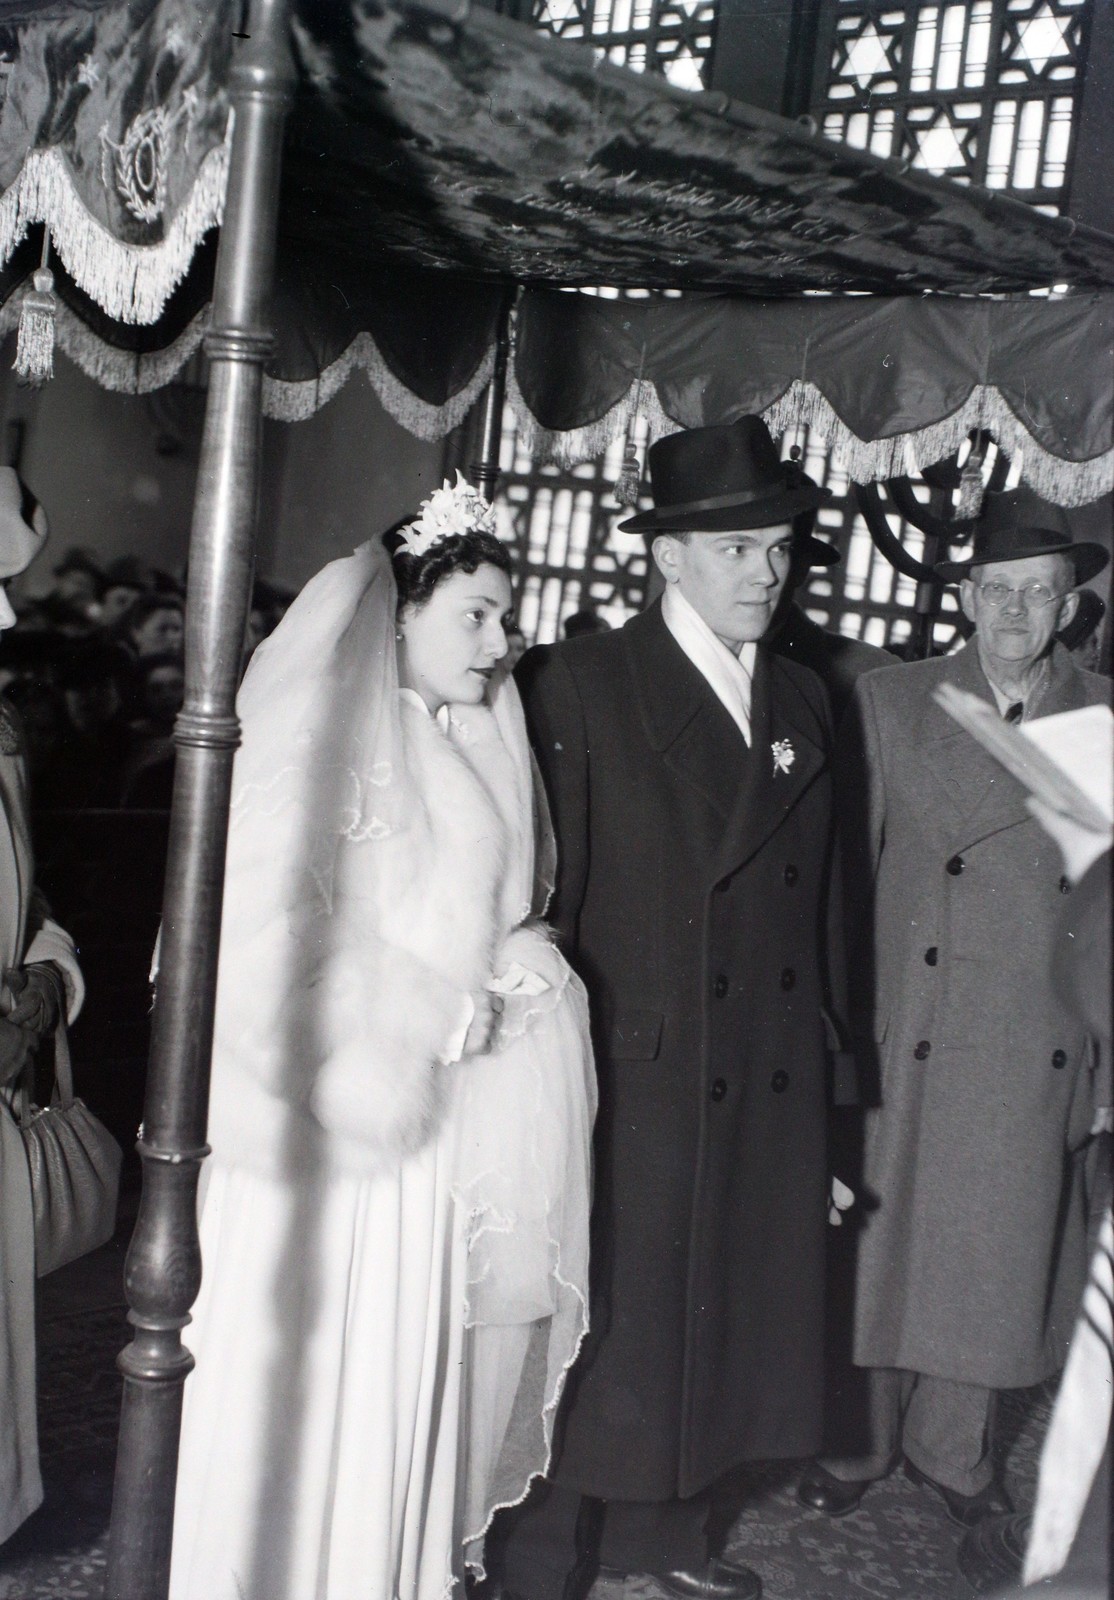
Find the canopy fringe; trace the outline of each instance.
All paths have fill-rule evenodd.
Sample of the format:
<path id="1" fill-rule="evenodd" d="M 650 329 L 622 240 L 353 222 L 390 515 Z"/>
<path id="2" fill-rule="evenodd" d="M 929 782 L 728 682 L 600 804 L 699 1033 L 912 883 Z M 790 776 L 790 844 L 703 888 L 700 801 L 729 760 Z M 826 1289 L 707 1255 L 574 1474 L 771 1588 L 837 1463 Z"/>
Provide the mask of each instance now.
<path id="1" fill-rule="evenodd" d="M 405 429 L 422 440 L 438 441 L 460 424 L 490 381 L 494 365 L 494 344 L 488 349 L 468 384 L 438 407 L 417 397 L 396 377 L 381 354 L 372 335 L 364 330 L 354 338 L 345 351 L 314 380 L 290 381 L 264 377 L 263 406 L 264 415 L 282 421 L 306 420 L 337 394 L 357 369 L 364 369 L 384 409 Z"/>
<path id="2" fill-rule="evenodd" d="M 844 423 L 819 389 L 808 381 L 797 379 L 761 414 L 774 435 L 807 425 L 832 447 L 852 482 L 867 483 L 916 472 L 956 451 L 974 428 L 988 429 L 1011 459 L 1021 458 L 1022 477 L 1043 497 L 1066 508 L 1088 504 L 1114 489 L 1114 448 L 1081 463 L 1053 456 L 1035 440 L 997 388 L 988 384 L 974 387 L 964 404 L 949 416 L 922 428 L 876 440 L 863 440 Z M 537 462 L 551 461 L 565 468 L 604 454 L 613 441 L 625 432 L 636 409 L 648 420 L 651 442 L 681 426 L 664 411 L 652 380 L 636 380 L 621 399 L 596 421 L 566 432 L 546 429 L 537 421 L 518 385 L 512 363 L 508 376 L 508 396 L 526 449 Z"/>
<path id="3" fill-rule="evenodd" d="M 664 411 L 652 380 L 636 379 L 624 395 L 600 418 L 581 427 L 564 432 L 546 429 L 537 421 L 519 387 L 512 362 L 509 366 L 507 378 L 507 398 L 515 417 L 523 445 L 536 463 L 553 462 L 564 469 L 603 455 L 616 438 L 626 434 L 632 417 L 637 413 L 647 421 L 650 443 L 665 434 L 676 431 L 678 426 Z"/>
<path id="4" fill-rule="evenodd" d="M 222 220 L 231 133 L 231 115 L 224 142 L 206 154 L 188 197 L 166 229 L 161 244 L 138 246 L 121 242 L 88 211 L 73 184 L 64 156 L 56 147 L 28 152 L 19 174 L 0 197 L 0 265 L 5 264 L 32 224 L 45 223 L 51 234 L 53 247 L 75 283 L 113 319 L 130 325 L 155 323 L 174 289 L 184 276 L 202 236 Z"/>
<path id="5" fill-rule="evenodd" d="M 198 349 L 209 323 L 209 307 L 203 307 L 173 343 L 162 349 L 148 352 L 133 352 L 108 344 L 96 334 L 62 302 L 58 301 L 55 314 L 55 345 L 99 386 L 111 391 L 136 395 L 150 393 L 170 383 Z M 23 301 L 28 290 L 10 298 L 0 309 L 0 338 L 19 326 Z"/>
<path id="6" fill-rule="evenodd" d="M 962 406 L 942 420 L 919 429 L 878 440 L 862 440 L 841 419 L 816 385 L 797 379 L 762 415 L 774 434 L 807 425 L 831 446 L 853 482 L 866 483 L 917 471 L 956 452 L 974 428 L 988 430 L 1011 460 L 1021 459 L 1021 477 L 1043 498 L 1065 507 L 1086 505 L 1114 488 L 1114 448 L 1079 463 L 1052 455 L 1032 435 L 994 385 L 976 385 Z"/>

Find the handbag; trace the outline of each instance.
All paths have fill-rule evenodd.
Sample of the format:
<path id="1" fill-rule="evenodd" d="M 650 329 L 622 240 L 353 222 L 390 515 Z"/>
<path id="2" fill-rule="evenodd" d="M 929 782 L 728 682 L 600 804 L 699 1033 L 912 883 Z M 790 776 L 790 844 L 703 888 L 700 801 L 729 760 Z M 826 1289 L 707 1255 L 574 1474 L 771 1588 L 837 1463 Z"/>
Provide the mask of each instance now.
<path id="1" fill-rule="evenodd" d="M 60 1023 L 55 1036 L 54 1086 L 49 1105 L 41 1108 L 32 1103 L 25 1073 L 17 1098 L 17 1115 L 30 1170 L 33 1203 L 36 1276 L 41 1277 L 106 1243 L 114 1233 L 122 1156 L 121 1148 L 106 1128 L 73 1093 L 72 1066 L 65 1023 Z"/>

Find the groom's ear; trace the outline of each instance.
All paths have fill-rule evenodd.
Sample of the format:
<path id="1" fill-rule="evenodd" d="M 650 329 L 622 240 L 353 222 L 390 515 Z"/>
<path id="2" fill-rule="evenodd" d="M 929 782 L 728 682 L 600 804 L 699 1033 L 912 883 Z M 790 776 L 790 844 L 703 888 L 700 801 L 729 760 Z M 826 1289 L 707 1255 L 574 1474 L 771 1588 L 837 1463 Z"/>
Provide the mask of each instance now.
<path id="1" fill-rule="evenodd" d="M 650 549 L 653 559 L 666 582 L 676 582 L 679 576 L 678 565 L 679 545 L 683 542 L 670 534 L 660 534 L 653 538 Z"/>

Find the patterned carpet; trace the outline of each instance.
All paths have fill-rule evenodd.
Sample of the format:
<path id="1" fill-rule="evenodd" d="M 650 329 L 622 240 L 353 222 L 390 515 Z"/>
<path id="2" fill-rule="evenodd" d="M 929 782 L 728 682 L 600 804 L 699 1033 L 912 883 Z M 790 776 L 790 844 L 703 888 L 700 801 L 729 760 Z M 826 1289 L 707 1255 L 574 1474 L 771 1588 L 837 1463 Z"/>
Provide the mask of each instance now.
<path id="1" fill-rule="evenodd" d="M 44 1281 L 40 1311 L 40 1423 L 46 1503 L 0 1551 L 0 1600 L 101 1600 L 120 1386 L 113 1361 L 128 1338 L 120 1290 L 123 1243 L 130 1218 L 119 1239 L 102 1251 Z M 871 1490 L 858 1511 L 835 1522 L 803 1509 L 794 1500 L 798 1468 L 783 1464 L 739 1474 L 727 1487 L 718 1514 L 728 1532 L 727 1553 L 755 1568 L 763 1578 L 767 1600 L 970 1600 L 971 1594 L 954 1561 L 960 1533 L 948 1520 L 938 1497 L 897 1474 Z M 1000 1441 L 1005 1478 L 1020 1506 L 1031 1504 L 1039 1449 L 1050 1401 L 1047 1387 L 1006 1396 L 1001 1414 Z M 631 1578 L 624 1583 L 598 1581 L 591 1600 L 660 1600 L 652 1580 Z"/>

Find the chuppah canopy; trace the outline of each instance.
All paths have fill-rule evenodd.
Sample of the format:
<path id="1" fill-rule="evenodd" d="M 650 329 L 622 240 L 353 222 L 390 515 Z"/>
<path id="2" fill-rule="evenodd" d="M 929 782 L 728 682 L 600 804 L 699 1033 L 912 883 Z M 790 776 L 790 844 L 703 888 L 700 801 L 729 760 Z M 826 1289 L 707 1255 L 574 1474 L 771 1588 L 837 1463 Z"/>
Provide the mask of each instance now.
<path id="1" fill-rule="evenodd" d="M 1114 485 L 1111 390 L 1114 240 L 988 191 L 962 187 L 823 139 L 804 127 L 710 94 L 683 92 L 488 12 L 429 0 L 353 0 L 327 7 L 301 0 L 293 29 L 300 80 L 287 134 L 280 208 L 275 351 L 268 365 L 263 406 L 272 417 L 307 417 L 362 368 L 391 414 L 420 437 L 439 438 L 461 422 L 488 381 L 508 288 L 523 284 L 509 396 L 539 455 L 570 461 L 598 452 L 638 406 L 655 433 L 759 409 L 776 428 L 806 420 L 836 445 L 853 479 L 866 482 L 942 458 L 976 425 L 993 432 L 1037 489 L 1069 505 L 1091 500 Z M 102 384 L 135 392 L 167 383 L 199 345 L 206 323 L 228 154 L 227 72 L 236 7 L 167 0 L 56 2 L 16 33 L 0 132 L 1 327 L 16 325 L 46 224 L 56 261 L 58 344 Z M 685 294 L 635 303 L 552 292 L 596 283 Z M 1074 291 L 1064 299 L 1034 299 L 1024 291 L 1058 285 Z"/>

